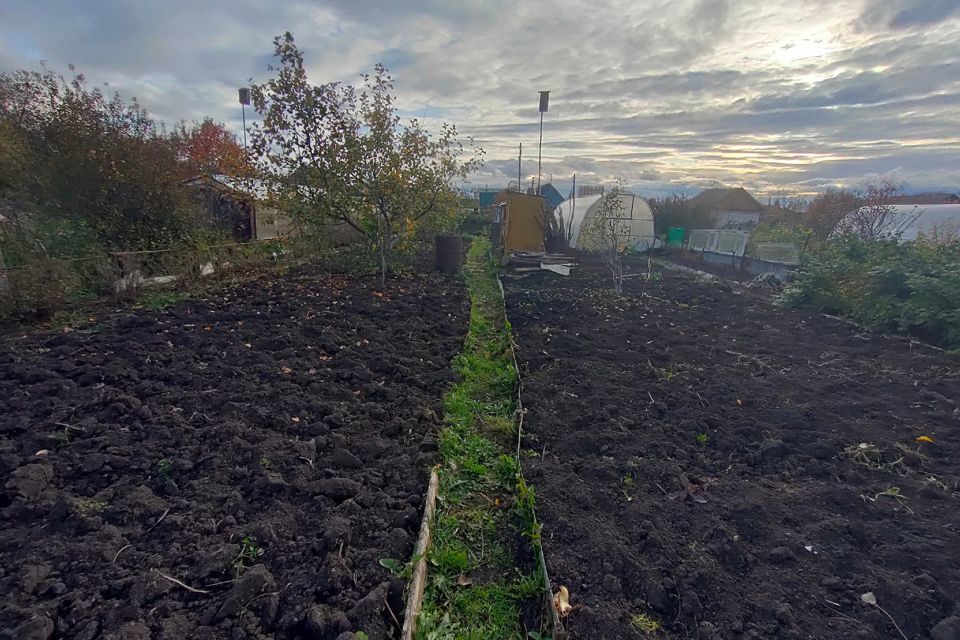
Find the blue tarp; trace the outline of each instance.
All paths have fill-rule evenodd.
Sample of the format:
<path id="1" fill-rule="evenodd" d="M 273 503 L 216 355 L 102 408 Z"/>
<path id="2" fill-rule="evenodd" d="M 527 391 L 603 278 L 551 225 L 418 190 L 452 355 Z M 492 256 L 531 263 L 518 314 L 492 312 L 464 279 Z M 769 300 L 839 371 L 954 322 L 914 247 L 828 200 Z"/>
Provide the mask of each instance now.
<path id="1" fill-rule="evenodd" d="M 566 199 L 561 194 L 551 183 L 548 183 L 541 186 L 541 194 L 546 200 L 546 209 L 549 211 L 554 209 Z"/>

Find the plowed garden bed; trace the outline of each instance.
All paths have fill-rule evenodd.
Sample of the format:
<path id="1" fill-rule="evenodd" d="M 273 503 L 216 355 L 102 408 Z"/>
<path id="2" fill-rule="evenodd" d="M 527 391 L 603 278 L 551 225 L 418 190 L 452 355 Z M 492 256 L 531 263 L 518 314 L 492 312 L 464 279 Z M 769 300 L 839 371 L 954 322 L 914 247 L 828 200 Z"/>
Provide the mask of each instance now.
<path id="1" fill-rule="evenodd" d="M 378 563 L 382 558 L 409 559 L 418 529 L 428 469 L 435 455 L 441 397 L 452 376 L 450 362 L 461 346 L 469 310 L 461 283 L 436 277 L 395 280 L 379 293 L 372 282 L 304 271 L 278 279 L 256 281 L 215 297 L 188 301 L 157 312 L 136 312 L 102 325 L 61 333 L 0 337 L 0 592 L 0 627 L 9 638 L 161 638 L 332 638 L 362 630 L 371 638 L 393 637 L 402 609 L 402 583 Z"/>
<path id="2" fill-rule="evenodd" d="M 902 637 L 941 640 L 960 638 L 960 387 L 960 359 L 899 339 L 866 334 L 839 320 L 776 308 L 761 294 L 667 272 L 660 281 L 628 280 L 623 297 L 614 296 L 603 271 L 581 267 L 568 279 L 542 272 L 506 278 L 508 313 L 517 339 L 524 383 L 526 476 L 536 487 L 547 563 L 555 585 L 567 585 L 576 608 L 566 620 L 574 638 L 746 638 L 885 639 Z M 878 606 L 863 601 L 871 592 Z"/>

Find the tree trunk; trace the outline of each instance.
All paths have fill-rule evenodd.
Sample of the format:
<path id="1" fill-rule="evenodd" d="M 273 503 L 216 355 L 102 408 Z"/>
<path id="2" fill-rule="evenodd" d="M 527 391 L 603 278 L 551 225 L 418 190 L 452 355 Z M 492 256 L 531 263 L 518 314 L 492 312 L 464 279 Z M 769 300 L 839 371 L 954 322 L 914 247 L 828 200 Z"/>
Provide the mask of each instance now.
<path id="1" fill-rule="evenodd" d="M 380 258 L 381 286 L 382 290 L 386 290 L 386 277 L 388 268 L 387 259 L 387 250 L 392 240 L 389 225 L 385 225 L 385 228 L 381 227 L 380 240 Z M 381 225 L 383 225 L 383 221 L 381 221 Z"/>

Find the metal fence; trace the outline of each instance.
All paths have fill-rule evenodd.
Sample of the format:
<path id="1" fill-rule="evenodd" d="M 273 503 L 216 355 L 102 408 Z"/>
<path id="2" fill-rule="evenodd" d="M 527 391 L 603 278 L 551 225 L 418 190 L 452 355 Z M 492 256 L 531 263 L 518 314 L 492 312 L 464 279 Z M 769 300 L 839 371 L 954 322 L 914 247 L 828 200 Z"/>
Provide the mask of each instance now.
<path id="1" fill-rule="evenodd" d="M 796 266 L 800 265 L 800 251 L 795 243 L 757 243 L 751 250 L 751 255 L 745 255 L 750 233 L 744 231 L 720 229 L 691 230 L 687 244 L 687 249 L 701 253 L 704 263 L 731 268 L 757 275 L 770 274 L 782 281 L 790 278 Z"/>
<path id="2" fill-rule="evenodd" d="M 800 265 L 800 251 L 796 244 L 792 243 L 757 243 L 755 246 L 756 257 L 763 261 L 787 265 Z"/>
<path id="3" fill-rule="evenodd" d="M 733 256 L 743 256 L 746 249 L 749 233 L 744 231 L 723 229 L 700 229 L 698 230 L 691 230 L 687 248 L 694 251 L 709 252 Z"/>

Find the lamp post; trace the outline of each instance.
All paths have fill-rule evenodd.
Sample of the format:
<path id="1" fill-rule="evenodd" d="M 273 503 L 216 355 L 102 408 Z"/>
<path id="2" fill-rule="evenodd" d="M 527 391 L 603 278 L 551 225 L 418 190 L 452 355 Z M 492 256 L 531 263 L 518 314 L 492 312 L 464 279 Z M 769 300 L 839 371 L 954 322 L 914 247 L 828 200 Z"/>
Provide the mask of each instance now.
<path id="1" fill-rule="evenodd" d="M 244 146 L 245 152 L 247 148 L 247 141 L 245 119 L 245 106 L 250 105 L 250 88 L 239 88 L 239 99 L 242 109 L 243 135 Z"/>
<path id="2" fill-rule="evenodd" d="M 537 187 L 536 191 L 537 195 L 541 195 L 542 156 L 543 114 L 548 111 L 549 91 L 540 91 L 539 95 L 540 130 L 538 156 L 538 168 Z"/>

